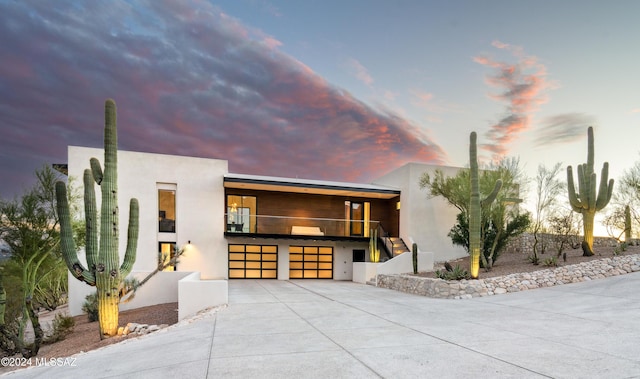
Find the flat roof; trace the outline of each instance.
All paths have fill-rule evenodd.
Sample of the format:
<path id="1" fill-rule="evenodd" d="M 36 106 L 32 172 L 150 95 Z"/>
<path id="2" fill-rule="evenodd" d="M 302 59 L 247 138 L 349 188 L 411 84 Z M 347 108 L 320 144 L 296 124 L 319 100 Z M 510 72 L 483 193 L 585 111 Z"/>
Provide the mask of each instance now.
<path id="1" fill-rule="evenodd" d="M 390 199 L 400 195 L 401 191 L 395 188 L 380 185 L 330 181 L 264 176 L 228 173 L 224 175 L 224 188 L 231 188 L 300 193 L 328 195 L 340 195 L 354 197 L 359 197 L 385 199 Z"/>

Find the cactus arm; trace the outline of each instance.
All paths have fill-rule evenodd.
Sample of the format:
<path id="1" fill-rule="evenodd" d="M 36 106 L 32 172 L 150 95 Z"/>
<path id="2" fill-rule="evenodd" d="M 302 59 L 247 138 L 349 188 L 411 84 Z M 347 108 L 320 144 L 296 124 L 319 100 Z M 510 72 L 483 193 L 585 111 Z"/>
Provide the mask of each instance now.
<path id="1" fill-rule="evenodd" d="M 587 208 L 588 210 L 595 209 L 596 203 L 596 194 L 597 194 L 596 190 L 597 178 L 595 173 L 591 173 L 590 178 L 588 182 L 589 186 L 588 187 L 589 190 L 587 200 Z"/>
<path id="2" fill-rule="evenodd" d="M 73 234 L 71 224 L 71 219 L 67 195 L 66 187 L 64 183 L 60 181 L 55 185 L 56 195 L 56 204 L 60 225 L 61 250 L 65 262 L 72 275 L 78 279 L 90 285 L 95 285 L 95 276 L 82 265 L 78 258 L 75 244 L 73 240 Z"/>
<path id="3" fill-rule="evenodd" d="M 586 166 L 585 164 L 581 164 L 577 166 L 579 184 L 578 188 L 579 192 L 580 208 L 584 209 L 588 209 L 588 196 L 589 198 L 588 190 L 588 186 L 587 181 L 588 179 L 585 172 Z"/>
<path id="4" fill-rule="evenodd" d="M 503 183 L 501 179 L 498 179 L 495 184 L 494 188 L 491 193 L 483 200 L 482 199 L 481 206 L 484 207 L 490 205 L 496 199 L 497 195 L 501 188 Z"/>
<path id="5" fill-rule="evenodd" d="M 96 184 L 100 185 L 103 179 L 103 174 L 101 166 L 99 160 L 96 158 L 91 158 L 90 161 L 91 172 L 96 183 Z"/>
<path id="6" fill-rule="evenodd" d="M 598 195 L 597 200 L 595 206 L 597 211 L 603 209 L 609 202 L 611 198 L 613 189 L 613 179 L 608 180 L 608 162 L 605 162 L 601 171 L 601 178 L 600 182 Z"/>
<path id="7" fill-rule="evenodd" d="M 85 226 L 86 230 L 85 243 L 87 265 L 92 271 L 95 270 L 95 266 L 98 254 L 98 237 L 97 212 L 95 192 L 94 184 L 91 170 L 86 169 L 83 176 L 84 190 L 85 218 Z"/>
<path id="8" fill-rule="evenodd" d="M 120 268 L 120 274 L 123 278 L 129 275 L 132 269 L 136 259 L 139 224 L 139 205 L 137 199 L 134 198 L 130 200 L 130 209 L 128 229 L 127 244 L 124 260 Z"/>
<path id="9" fill-rule="evenodd" d="M 573 175 L 572 167 L 568 165 L 567 170 L 568 193 L 569 201 L 570 205 L 573 211 L 578 213 L 582 212 L 581 203 L 576 193 Z"/>

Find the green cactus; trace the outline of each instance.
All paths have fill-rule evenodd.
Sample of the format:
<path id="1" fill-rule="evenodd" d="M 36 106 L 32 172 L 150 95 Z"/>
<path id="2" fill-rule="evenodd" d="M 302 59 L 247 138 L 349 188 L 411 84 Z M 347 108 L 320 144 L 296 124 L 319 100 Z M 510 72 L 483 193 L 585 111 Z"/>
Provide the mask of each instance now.
<path id="1" fill-rule="evenodd" d="M 104 147 L 105 151 L 104 173 L 97 158 L 90 158 L 90 168 L 84 171 L 84 193 L 86 232 L 86 267 L 79 261 L 72 233 L 70 214 L 65 185 L 62 181 L 56 183 L 57 210 L 60 221 L 61 233 L 61 246 L 64 259 L 71 273 L 78 279 L 97 288 L 100 328 L 101 338 L 117 335 L 118 326 L 119 300 L 119 292 L 122 281 L 130 272 L 135 262 L 138 236 L 139 208 L 137 199 L 131 199 L 128 229 L 128 238 L 123 264 L 119 265 L 119 227 L 117 173 L 117 155 L 116 104 L 109 98 L 105 103 Z M 98 232 L 97 210 L 94 182 L 101 186 L 102 197 L 100 229 Z"/>
<path id="2" fill-rule="evenodd" d="M 583 214 L 583 228 L 584 240 L 582 245 L 584 256 L 593 256 L 593 233 L 595 213 L 603 209 L 609 202 L 612 196 L 614 180 L 610 179 L 607 183 L 608 175 L 608 162 L 604 163 L 601 173 L 601 179 L 597 193 L 596 188 L 597 179 L 594 170 L 594 146 L 593 127 L 588 127 L 588 150 L 587 163 L 578 165 L 577 169 L 578 181 L 578 191 L 576 192 L 573 176 L 572 166 L 567 166 L 568 193 L 570 205 L 575 212 Z"/>
<path id="3" fill-rule="evenodd" d="M 413 269 L 413 273 L 416 274 L 418 273 L 418 250 L 417 245 L 418 244 L 414 243 L 412 245 L 412 255 Z"/>
<path id="4" fill-rule="evenodd" d="M 498 193 L 502 186 L 502 180 L 498 179 L 495 184 L 493 191 L 484 200 L 480 201 L 478 168 L 477 155 L 477 144 L 476 146 L 477 135 L 473 131 L 470 135 L 470 186 L 471 188 L 469 210 L 469 242 L 470 264 L 470 274 L 473 279 L 478 278 L 480 265 L 480 257 L 482 253 L 481 220 L 481 208 L 491 204 L 496 198 Z"/>
<path id="5" fill-rule="evenodd" d="M 630 207 L 628 204 L 625 208 L 625 243 L 630 244 L 631 242 L 632 227 L 631 224 L 631 216 Z"/>
<path id="6" fill-rule="evenodd" d="M 378 247 L 377 240 L 377 233 L 378 235 L 377 229 L 371 229 L 370 238 L 369 250 L 370 254 L 370 262 L 377 263 L 379 262 L 380 258 L 380 251 Z"/>

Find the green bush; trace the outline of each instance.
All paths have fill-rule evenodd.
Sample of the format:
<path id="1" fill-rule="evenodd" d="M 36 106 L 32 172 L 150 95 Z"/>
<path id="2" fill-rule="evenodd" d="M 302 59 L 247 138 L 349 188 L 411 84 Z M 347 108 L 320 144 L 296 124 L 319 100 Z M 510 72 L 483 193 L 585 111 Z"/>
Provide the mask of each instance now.
<path id="1" fill-rule="evenodd" d="M 61 314 L 57 314 L 54 319 L 52 323 L 52 329 L 49 335 L 45 339 L 44 343 L 48 343 L 48 344 L 60 341 L 64 339 L 68 335 L 73 332 L 73 329 L 75 325 L 75 320 L 73 317 Z"/>
<path id="2" fill-rule="evenodd" d="M 546 266 L 551 267 L 551 266 L 555 267 L 558 266 L 557 261 L 557 257 L 553 256 L 555 257 L 551 257 L 547 258 L 543 261 L 543 265 Z"/>
<path id="3" fill-rule="evenodd" d="M 469 279 L 470 275 L 467 270 L 462 269 L 458 264 L 454 268 L 448 267 L 449 269 L 443 271 L 437 270 L 435 272 L 436 276 L 441 279 L 448 280 L 456 280 Z"/>
<path id="4" fill-rule="evenodd" d="M 97 292 L 93 292 L 95 293 L 90 294 L 85 297 L 85 301 L 82 306 L 82 310 L 87 314 L 89 322 L 93 322 L 98 321 L 99 316 L 98 309 Z"/>

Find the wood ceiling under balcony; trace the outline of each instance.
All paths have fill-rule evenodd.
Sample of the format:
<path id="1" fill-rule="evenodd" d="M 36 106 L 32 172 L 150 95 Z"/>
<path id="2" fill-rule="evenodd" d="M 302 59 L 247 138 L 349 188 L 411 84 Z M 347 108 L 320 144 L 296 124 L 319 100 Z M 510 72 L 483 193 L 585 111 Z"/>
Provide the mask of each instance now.
<path id="1" fill-rule="evenodd" d="M 388 187 L 370 184 L 363 184 L 314 180 L 290 178 L 236 174 L 226 174 L 224 177 L 224 188 L 231 188 L 296 193 L 357 197 L 381 199 L 391 199 L 400 195 L 400 190 Z"/>

